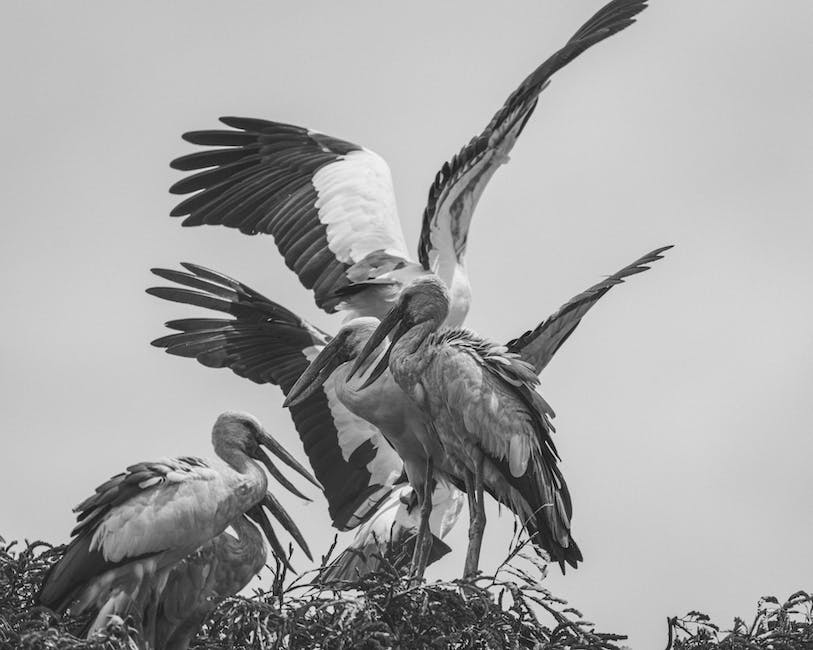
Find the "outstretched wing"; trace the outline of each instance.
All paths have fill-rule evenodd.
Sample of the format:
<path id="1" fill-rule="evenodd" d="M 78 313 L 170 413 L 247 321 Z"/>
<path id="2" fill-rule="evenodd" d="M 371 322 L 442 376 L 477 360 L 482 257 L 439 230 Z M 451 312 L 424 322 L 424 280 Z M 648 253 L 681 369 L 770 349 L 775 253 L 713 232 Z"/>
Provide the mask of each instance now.
<path id="1" fill-rule="evenodd" d="M 665 246 L 652 251 L 571 299 L 534 329 L 527 331 L 519 337 L 506 344 L 509 351 L 519 354 L 524 360 L 533 365 L 537 374 L 542 372 L 556 352 L 572 333 L 592 306 L 613 287 L 624 282 L 627 277 L 649 270 L 651 264 L 663 258 L 663 253 L 673 246 Z"/>
<path id="2" fill-rule="evenodd" d="M 197 193 L 175 206 L 171 216 L 186 216 L 182 225 L 218 224 L 236 228 L 245 234 L 270 233 L 289 267 L 296 273 L 304 286 L 314 291 L 317 306 L 332 313 L 341 301 L 335 292 L 351 283 L 346 272 L 369 254 L 382 252 L 400 259 L 409 258 L 398 218 L 390 170 L 383 158 L 361 146 L 297 126 L 252 118 L 224 117 L 220 120 L 232 129 L 195 131 L 184 134 L 184 139 L 194 144 L 215 147 L 177 158 L 170 164 L 174 169 L 198 172 L 175 183 L 169 190 L 175 194 Z"/>
<path id="3" fill-rule="evenodd" d="M 633 23 L 635 15 L 645 8 L 647 0 L 613 0 L 581 27 L 566 45 L 543 63 L 511 94 L 480 135 L 474 138 L 438 172 L 430 189 L 419 244 L 419 259 L 424 268 L 436 272 L 449 285 L 465 253 L 469 226 L 473 212 L 486 185 L 499 166 L 508 161 L 508 155 L 536 106 L 539 95 L 549 82 L 552 75 L 590 47 Z"/>
<path id="4" fill-rule="evenodd" d="M 189 273 L 163 269 L 153 269 L 154 274 L 182 286 L 151 288 L 148 293 L 167 300 L 199 306 L 228 314 L 233 318 L 194 318 L 170 321 L 166 326 L 178 332 L 153 340 L 153 345 L 164 348 L 171 354 L 196 359 L 205 366 L 228 369 L 259 384 L 268 383 L 279 385 L 285 395 L 329 339 L 328 335 L 249 287 L 220 273 L 192 264 L 183 264 Z M 352 414 L 337 400 L 330 381 L 304 402 L 290 410 L 296 428 L 316 477 L 323 486 L 334 526 L 342 530 L 353 528 L 363 521 L 387 495 L 403 469 L 401 460 L 375 427 Z"/>

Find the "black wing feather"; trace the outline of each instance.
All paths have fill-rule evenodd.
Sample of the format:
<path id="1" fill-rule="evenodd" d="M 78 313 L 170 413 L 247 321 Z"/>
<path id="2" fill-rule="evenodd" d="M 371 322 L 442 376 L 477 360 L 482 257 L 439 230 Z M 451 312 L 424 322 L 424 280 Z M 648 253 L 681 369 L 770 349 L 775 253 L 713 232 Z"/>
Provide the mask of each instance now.
<path id="1" fill-rule="evenodd" d="M 156 275 L 183 286 L 150 288 L 148 293 L 171 301 L 199 306 L 230 314 L 233 318 L 195 318 L 172 320 L 166 326 L 176 332 L 157 339 L 152 344 L 174 355 L 196 359 L 206 367 L 229 368 L 236 374 L 257 383 L 279 385 L 285 395 L 310 363 L 303 351 L 308 348 L 325 345 L 332 337 L 246 285 L 220 273 L 193 264 L 183 263 L 189 273 L 163 269 L 152 269 Z M 366 466 L 374 453 L 374 447 L 362 445 L 346 461 L 343 457 L 327 398 L 323 391 L 318 391 L 301 404 L 289 410 L 315 475 L 324 488 L 331 517 L 336 527 L 343 529 L 357 525 L 369 512 L 358 513 L 358 508 L 371 497 L 378 503 L 389 494 L 391 487 L 372 483 L 370 473 Z"/>
<path id="2" fill-rule="evenodd" d="M 235 131 L 208 130 L 186 133 L 184 139 L 194 144 L 224 148 L 198 152 L 179 157 L 170 164 L 173 168 L 184 171 L 202 170 L 175 183 L 169 190 L 175 194 L 197 193 L 182 202 L 171 212 L 171 216 L 186 216 L 183 225 L 219 224 L 235 228 L 246 234 L 271 233 L 288 267 L 298 273 L 312 259 L 303 248 L 291 253 L 292 245 L 304 234 L 321 242 L 321 249 L 327 249 L 326 226 L 320 222 L 316 206 L 317 196 L 311 179 L 320 168 L 339 160 L 348 152 L 362 150 L 358 145 L 292 125 L 252 118 L 222 117 L 220 121 Z M 350 265 L 339 262 L 334 256 L 321 255 L 321 267 L 299 277 L 305 287 L 314 290 L 317 304 L 328 312 L 334 312 L 339 301 L 331 290 L 348 283 L 343 274 Z M 342 271 L 331 275 L 337 284 L 328 287 L 315 285 L 318 275 L 329 269 Z"/>

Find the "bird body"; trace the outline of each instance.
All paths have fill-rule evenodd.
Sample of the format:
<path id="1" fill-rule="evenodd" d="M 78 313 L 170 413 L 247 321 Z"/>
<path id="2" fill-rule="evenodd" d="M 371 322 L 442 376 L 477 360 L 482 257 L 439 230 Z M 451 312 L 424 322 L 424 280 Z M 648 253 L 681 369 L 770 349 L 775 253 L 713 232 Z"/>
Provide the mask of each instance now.
<path id="1" fill-rule="evenodd" d="M 330 383 L 338 400 L 350 411 L 377 428 L 402 460 L 409 481 L 421 499 L 426 489 L 432 489 L 426 483 L 427 450 L 436 446 L 436 439 L 427 432 L 425 417 L 414 401 L 409 399 L 390 374 L 385 372 L 373 386 L 362 388 L 368 371 L 372 371 L 372 362 L 361 369 L 360 376 L 349 379 L 352 366 L 381 321 L 372 317 L 363 317 L 346 322 L 336 336 L 321 351 L 289 391 L 285 402 L 285 406 L 294 406 L 301 403 L 324 384 Z M 384 354 L 383 342 L 370 356 L 372 361 Z"/>
<path id="2" fill-rule="evenodd" d="M 243 515 L 233 521 L 231 525 L 235 535 L 226 530 L 173 566 L 161 595 L 156 628 L 156 647 L 168 650 L 186 650 L 202 624 L 222 599 L 234 595 L 244 588 L 263 567 L 268 557 L 261 532 Z"/>
<path id="3" fill-rule="evenodd" d="M 175 169 L 193 173 L 175 183 L 169 192 L 188 196 L 171 211 L 171 216 L 184 217 L 183 226 L 222 225 L 250 234 L 271 234 L 288 267 L 292 269 L 305 287 L 313 291 L 317 305 L 328 312 L 343 311 L 349 320 L 359 316 L 382 317 L 407 285 L 425 275 L 439 278 L 450 291 L 449 325 L 460 326 L 468 310 L 471 294 L 464 262 L 470 224 L 477 205 L 493 174 L 505 163 L 553 75 L 591 47 L 629 26 L 646 6 L 647 0 L 611 0 L 578 30 L 559 50 L 545 60 L 515 88 L 484 128 L 439 169 L 430 186 L 423 214 L 416 261 L 409 254 L 399 219 L 390 168 L 381 156 L 357 144 L 296 125 L 244 117 L 222 117 L 226 129 L 194 131 L 184 134 L 185 141 L 208 148 L 179 157 L 170 164 Z"/>
<path id="4" fill-rule="evenodd" d="M 351 548 L 385 547 L 393 538 L 381 535 L 384 528 L 365 525 L 375 520 L 380 507 L 404 520 L 395 529 L 412 530 L 406 522 L 413 514 L 399 507 L 400 501 L 393 495 L 409 488 L 398 482 L 405 466 L 374 422 L 378 422 L 405 457 L 419 458 L 414 471 L 424 472 L 420 459 L 423 452 L 396 440 L 406 421 L 416 422 L 427 414 L 424 405 L 427 391 L 421 382 L 422 372 L 419 363 L 427 364 L 432 356 L 413 358 L 411 367 L 402 369 L 413 378 L 406 383 L 409 399 L 398 384 L 399 399 L 392 399 L 395 381 L 388 368 L 375 383 L 360 391 L 370 372 L 347 380 L 349 362 L 358 357 L 358 345 L 367 341 L 378 320 L 369 317 L 366 331 L 326 375 L 322 389 L 290 409 L 312 466 L 323 485 L 335 526 L 342 530 L 358 528 Z M 156 268 L 155 274 L 192 289 L 163 287 L 149 290 L 151 294 L 174 301 L 225 312 L 229 318 L 183 319 L 167 323 L 175 332 L 153 342 L 171 354 L 194 358 L 207 367 L 225 367 L 257 383 L 279 384 L 286 396 L 319 354 L 340 335 L 333 338 L 243 283 L 203 267 L 185 263 L 188 273 Z M 503 357 L 509 352 L 532 365 L 534 375 L 542 371 L 597 301 L 625 279 L 648 269 L 669 246 L 648 253 L 570 299 L 540 324 L 503 346 L 495 346 Z M 461 337 L 453 344 L 463 350 L 468 339 Z M 383 352 L 379 349 L 370 356 L 375 366 Z M 437 508 L 444 510 L 433 497 L 432 518 Z M 372 567 L 374 563 L 369 552 L 364 567 Z M 374 477 L 386 475 L 381 484 Z M 344 324 L 351 329 L 356 325 L 351 321 Z M 510 361 L 517 368 L 523 367 L 516 361 Z"/>
<path id="5" fill-rule="evenodd" d="M 183 226 L 224 225 L 248 234 L 270 233 L 285 262 L 314 294 L 317 305 L 328 312 L 343 311 L 348 322 L 359 316 L 384 317 L 406 288 L 420 278 L 437 278 L 449 291 L 449 306 L 445 318 L 447 326 L 460 326 L 468 311 L 471 293 L 464 262 L 470 223 L 479 199 L 496 170 L 508 161 L 509 155 L 537 105 L 538 98 L 555 73 L 592 46 L 631 25 L 648 0 L 611 0 L 576 32 L 573 37 L 522 81 L 483 129 L 439 169 L 430 187 L 419 240 L 417 262 L 409 256 L 398 217 L 390 170 L 383 158 L 363 147 L 304 127 L 251 118 L 221 117 L 228 130 L 191 131 L 183 136 L 188 142 L 210 148 L 182 156 L 171 163 L 175 169 L 195 172 L 172 185 L 171 192 L 190 195 L 172 210 L 171 215 L 184 217 Z M 397 475 L 397 461 L 386 458 L 386 445 L 378 444 L 382 432 L 349 417 L 350 409 L 330 395 L 335 380 L 324 381 L 324 396 L 316 394 L 292 413 L 310 457 L 321 465 L 315 472 L 323 475 L 333 523 L 343 530 L 360 524 L 384 501 Z M 303 348 L 284 359 L 283 372 L 270 371 L 268 353 L 247 354 L 257 337 L 257 321 L 246 339 L 209 321 L 193 323 L 191 319 L 176 323 L 183 333 L 171 336 L 174 353 L 199 357 L 206 365 L 229 366 L 242 376 L 269 377 L 286 390 L 293 366 L 298 367 Z M 228 284 L 223 292 L 222 277 L 215 279 L 217 301 L 194 299 L 194 303 L 239 314 L 243 305 L 222 305 L 247 287 Z M 516 341 L 519 349 L 544 339 L 536 348 L 546 353 L 545 342 L 555 339 L 560 344 L 578 322 L 577 318 L 566 333 L 548 327 Z M 388 439 L 414 457 L 416 446 L 397 439 L 409 430 L 389 423 Z M 189 269 L 211 281 L 214 274 L 190 265 Z M 220 347 L 208 348 L 227 336 L 229 354 Z M 195 277 L 181 281 L 191 287 L 204 285 Z M 418 439 L 424 427 L 407 434 L 411 441 Z M 332 438 L 313 441 L 316 431 Z M 183 302 L 176 290 L 164 295 Z M 411 475 L 418 475 L 417 465 L 409 461 Z M 436 443 L 424 436 L 424 449 Z M 431 449 L 427 458 L 443 458 Z M 354 396 L 343 393 L 349 404 Z"/>
<path id="6" fill-rule="evenodd" d="M 469 578 L 476 569 L 485 517 L 481 491 L 486 490 L 513 510 L 529 533 L 532 541 L 557 561 L 575 566 L 582 556 L 570 533 L 571 502 L 569 493 L 556 464 L 558 459 L 550 434 L 552 430 L 549 419 L 553 414 L 546 402 L 534 391 L 539 382 L 533 367 L 503 347 L 461 329 L 441 329 L 448 310 L 449 298 L 444 285 L 433 277 L 416 281 L 403 292 L 397 306 L 385 317 L 358 357 L 352 373 L 367 363 L 370 355 L 393 329 L 391 345 L 366 380 L 365 385 L 371 385 L 389 369 L 398 384 L 422 410 L 443 451 L 434 459 L 437 465 L 465 483 L 472 516 L 472 531 L 465 575 Z"/>
<path id="7" fill-rule="evenodd" d="M 108 615 L 132 612 L 142 613 L 146 623 L 145 635 L 151 645 L 155 630 L 155 612 L 171 571 L 176 564 L 219 535 L 239 517 L 264 502 L 268 480 L 258 461 L 285 486 L 302 496 L 281 473 L 261 447 L 266 447 L 281 460 L 317 485 L 315 479 L 268 434 L 251 415 L 227 412 L 218 417 L 212 431 L 212 444 L 219 459 L 210 461 L 189 456 L 133 465 L 96 488 L 95 494 L 76 507 L 78 522 L 64 556 L 47 574 L 37 598 L 39 603 L 61 613 L 69 608 L 78 615 L 92 605 L 99 611 L 89 633 L 105 625 Z M 269 537 L 275 536 L 268 523 Z"/>

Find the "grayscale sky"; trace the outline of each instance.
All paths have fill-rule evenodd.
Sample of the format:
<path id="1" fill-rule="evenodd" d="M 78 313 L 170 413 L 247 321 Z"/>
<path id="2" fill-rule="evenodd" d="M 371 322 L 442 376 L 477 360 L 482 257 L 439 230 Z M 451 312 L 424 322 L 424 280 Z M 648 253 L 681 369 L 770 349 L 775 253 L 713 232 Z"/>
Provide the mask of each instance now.
<path id="1" fill-rule="evenodd" d="M 751 611 L 762 594 L 786 595 L 811 585 L 813 383 L 813 137 L 812 42 L 813 2 L 792 0 L 770 5 L 749 0 L 654 0 L 636 25 L 588 52 L 553 79 L 506 167 L 496 174 L 474 217 L 467 260 L 475 297 L 468 324 L 480 333 L 503 341 L 534 325 L 574 294 L 658 245 L 676 244 L 664 261 L 605 296 L 543 374 L 542 392 L 557 412 L 557 441 L 575 504 L 573 531 L 586 557 L 579 571 L 551 571 L 547 584 L 606 630 L 628 633 L 635 649 L 664 646 L 667 616 L 698 608 L 725 622 Z M 217 116 L 235 114 L 297 123 L 364 144 L 384 156 L 391 164 L 407 239 L 415 243 L 426 191 L 439 166 L 480 130 L 522 78 L 564 42 L 602 4 L 601 0 L 518 0 L 510 4 L 493 2 L 304 3 L 96 2 L 79 3 L 12 2 L 6 5 L 0 33 L 4 129 L 0 203 L 6 233 L 0 240 L 2 454 L 0 458 L 0 535 L 65 541 L 73 521 L 71 509 L 99 483 L 132 462 L 178 454 L 210 455 L 209 432 L 217 413 L 228 408 L 252 411 L 303 460 L 304 455 L 278 392 L 149 347 L 167 319 L 201 314 L 144 294 L 156 282 L 147 269 L 190 260 L 231 274 L 326 328 L 337 329 L 337 320 L 319 313 L 266 236 L 250 238 L 221 227 L 185 229 L 167 215 L 174 203 L 166 188 L 181 176 L 167 167 L 171 158 L 193 150 L 179 139 L 184 130 L 216 127 Z M 317 554 L 325 552 L 333 536 L 322 501 L 306 506 L 286 498 Z M 488 571 L 502 559 L 512 525 L 492 507 L 481 564 Z M 467 527 L 462 520 L 449 539 L 456 552 L 429 571 L 430 577 L 456 577 L 462 569 Z"/>

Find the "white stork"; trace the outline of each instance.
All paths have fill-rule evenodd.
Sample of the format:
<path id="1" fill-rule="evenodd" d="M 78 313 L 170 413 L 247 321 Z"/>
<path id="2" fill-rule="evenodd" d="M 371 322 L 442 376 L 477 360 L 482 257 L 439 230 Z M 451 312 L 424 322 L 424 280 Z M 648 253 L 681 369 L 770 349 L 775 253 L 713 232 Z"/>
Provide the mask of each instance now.
<path id="1" fill-rule="evenodd" d="M 166 325 L 175 332 L 152 342 L 173 355 L 194 358 L 207 367 L 229 368 L 238 375 L 259 383 L 279 384 L 286 396 L 308 367 L 334 339 L 245 284 L 214 271 L 185 262 L 187 272 L 153 269 L 158 276 L 183 286 L 150 288 L 152 296 L 227 313 L 232 318 L 192 318 L 170 321 Z M 337 397 L 339 375 L 324 376 L 323 386 L 289 409 L 317 478 L 324 486 L 334 526 L 344 531 L 374 518 L 360 527 L 351 548 L 368 550 L 378 545 L 380 554 L 392 543 L 417 532 L 417 521 L 410 509 L 400 507 L 403 492 L 403 465 L 379 430 L 347 409 Z M 521 355 L 539 374 L 589 310 L 608 291 L 628 277 L 648 269 L 668 247 L 650 252 L 571 299 L 537 326 L 507 344 L 509 350 Z M 435 493 L 430 529 L 435 537 L 433 550 L 442 548 L 438 542 L 456 521 L 459 508 L 453 499 L 444 497 L 440 486 Z M 351 572 L 331 571 L 331 579 L 351 579 L 359 563 L 339 562 Z M 397 522 L 385 536 L 387 517 L 374 514 L 379 511 L 393 513 Z M 388 476 L 381 484 L 376 476 Z M 372 559 L 364 565 L 373 569 Z"/>
<path id="2" fill-rule="evenodd" d="M 260 532 L 247 517 L 240 516 L 230 524 L 237 537 L 225 531 L 193 553 L 176 564 L 172 569 L 160 598 L 156 619 L 155 647 L 164 650 L 186 650 L 202 625 L 221 600 L 237 593 L 262 569 L 266 561 L 266 549 Z"/>
<path id="3" fill-rule="evenodd" d="M 103 626 L 109 614 L 145 611 L 145 637 L 152 645 L 155 634 L 157 608 L 172 568 L 180 561 L 217 536 L 245 514 L 258 517 L 259 524 L 270 526 L 258 506 L 264 502 L 268 480 L 259 462 L 287 489 L 306 499 L 277 468 L 263 447 L 317 486 L 316 481 L 251 415 L 227 412 L 218 417 L 211 434 L 217 460 L 205 460 L 189 456 L 135 464 L 98 487 L 93 495 L 76 507 L 78 523 L 72 532 L 73 538 L 64 555 L 46 576 L 37 598 L 38 603 L 61 613 L 70 608 L 73 614 L 80 614 L 92 605 L 100 610 L 90 629 L 91 633 Z"/>
<path id="4" fill-rule="evenodd" d="M 460 325 L 468 310 L 470 290 L 463 262 L 471 217 L 489 179 L 508 156 L 553 74 L 594 44 L 629 26 L 646 5 L 646 0 L 613 0 L 582 26 L 567 43 L 522 82 L 482 131 L 440 169 L 429 191 L 416 262 L 410 259 L 398 221 L 390 172 L 384 160 L 363 147 L 302 127 L 248 118 L 221 118 L 232 130 L 195 131 L 183 135 L 190 143 L 219 148 L 202 151 L 177 158 L 171 166 L 182 171 L 202 170 L 174 184 L 170 191 L 181 195 L 196 192 L 173 209 L 172 216 L 185 216 L 183 225 L 222 224 L 248 234 L 271 233 L 288 266 L 296 272 L 304 286 L 313 290 L 317 304 L 328 312 L 343 310 L 348 319 L 358 316 L 383 316 L 412 278 L 437 274 L 453 295 L 447 325 Z M 396 474 L 397 460 L 382 460 L 388 453 L 379 432 L 353 416 L 331 395 L 329 387 L 310 404 L 328 419 L 293 415 L 307 448 L 315 428 L 337 433 L 327 445 L 339 444 L 327 453 L 325 486 L 335 526 L 349 529 L 363 520 L 385 498 Z M 235 357 L 234 348 L 228 357 L 207 348 L 203 331 L 187 331 L 186 341 L 197 341 L 198 346 L 175 345 L 175 354 L 206 357 L 205 364 L 222 366 L 232 364 L 238 374 L 270 377 L 272 370 Z M 300 348 L 272 381 L 284 385 L 295 359 L 315 356 L 312 349 Z M 315 346 L 324 333 L 311 331 Z M 190 327 L 205 329 L 205 322 Z"/>
<path id="5" fill-rule="evenodd" d="M 389 368 L 396 382 L 424 413 L 428 429 L 435 433 L 437 443 L 442 449 L 433 465 L 465 483 L 470 509 L 470 538 L 463 578 L 471 578 L 476 574 L 485 522 L 484 488 L 518 516 L 535 546 L 543 550 L 564 569 L 565 561 L 575 568 L 583 556 L 570 532 L 572 509 L 569 491 L 557 465 L 558 457 L 551 436 L 553 411 L 535 390 L 539 382 L 532 366 L 503 346 L 477 336 L 466 330 L 443 328 L 450 301 L 447 289 L 435 277 L 419 278 L 402 292 L 400 299 L 375 332 L 355 362 L 350 378 L 393 330 L 391 344 L 362 387 L 372 384 Z"/>
<path id="6" fill-rule="evenodd" d="M 262 502 L 230 523 L 230 527 L 235 534 L 225 531 L 173 566 L 157 604 L 155 647 L 167 650 L 186 650 L 204 622 L 222 600 L 238 593 L 260 572 L 266 562 L 267 556 L 262 534 L 250 520 L 256 521 L 269 541 L 276 557 L 287 564 L 286 553 L 262 508 L 268 509 L 297 542 L 310 559 L 311 554 L 301 532 L 271 492 L 267 492 Z"/>
<path id="7" fill-rule="evenodd" d="M 348 376 L 355 361 L 380 323 L 375 317 L 359 317 L 346 322 L 335 337 L 326 345 L 288 392 L 284 406 L 292 407 L 302 403 L 329 380 L 333 385 L 336 397 L 348 410 L 376 427 L 402 460 L 408 481 L 415 491 L 418 503 L 426 504 L 426 513 L 420 520 L 423 525 L 418 532 L 418 540 L 428 540 L 424 527 L 428 526 L 433 486 L 429 479 L 431 460 L 442 456 L 442 450 L 433 435 L 427 429 L 426 422 L 417 405 L 405 395 L 389 373 L 385 373 L 381 380 L 367 390 L 359 391 L 363 378 L 350 383 Z M 417 578 L 422 578 L 424 566 L 421 560 L 429 556 L 420 545 L 416 545 L 410 574 Z M 383 341 L 379 345 L 381 354 L 386 353 Z M 442 485 L 441 490 L 445 491 L 453 488 Z"/>
<path id="8" fill-rule="evenodd" d="M 220 120 L 232 130 L 193 131 L 182 136 L 190 143 L 216 148 L 185 155 L 171 162 L 174 169 L 198 172 L 175 183 L 169 191 L 176 194 L 196 193 L 173 208 L 171 216 L 184 216 L 183 226 L 217 224 L 235 228 L 246 234 L 272 234 L 279 251 L 305 287 L 313 290 L 317 306 L 329 312 L 343 309 L 348 319 L 359 316 L 382 317 L 396 301 L 403 287 L 417 277 L 436 274 L 448 288 L 451 298 L 447 325 L 460 326 L 468 310 L 471 293 L 464 263 L 470 221 L 483 190 L 499 166 L 504 164 L 537 104 L 538 98 L 553 74 L 595 44 L 628 27 L 645 7 L 647 0 L 612 0 L 584 24 L 562 48 L 536 68 L 514 91 L 481 132 L 439 170 L 430 188 L 419 241 L 417 262 L 410 258 L 399 222 L 389 166 L 380 156 L 361 146 L 298 126 L 250 118 L 224 117 Z"/>

